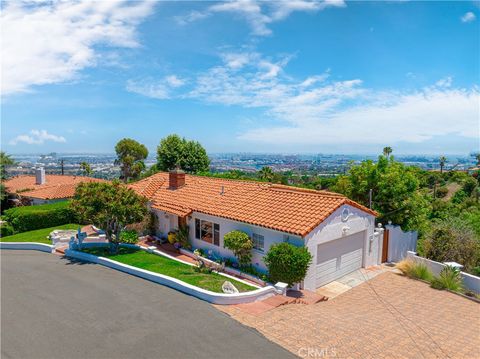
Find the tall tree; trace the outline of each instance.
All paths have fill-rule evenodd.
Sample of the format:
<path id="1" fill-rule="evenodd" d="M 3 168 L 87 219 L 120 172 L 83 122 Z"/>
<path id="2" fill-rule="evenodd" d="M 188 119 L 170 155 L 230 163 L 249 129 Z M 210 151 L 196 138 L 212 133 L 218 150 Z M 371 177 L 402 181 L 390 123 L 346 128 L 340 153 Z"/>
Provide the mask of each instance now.
<path id="1" fill-rule="evenodd" d="M 443 170 L 447 161 L 447 158 L 445 156 L 441 156 L 439 159 L 440 171 L 440 173 L 443 173 Z"/>
<path id="2" fill-rule="evenodd" d="M 265 166 L 258 172 L 258 174 L 260 179 L 266 181 L 272 181 L 274 177 L 274 173 L 271 167 Z"/>
<path id="3" fill-rule="evenodd" d="M 147 199 L 137 195 L 134 191 L 117 181 L 112 183 L 104 182 L 82 183 L 78 185 L 71 205 L 74 210 L 82 221 L 92 223 L 105 231 L 107 240 L 109 241 L 112 253 L 116 253 L 121 242 L 120 232 L 124 230 L 126 225 L 132 224 L 140 222 L 144 219 L 148 212 L 146 205 Z"/>
<path id="4" fill-rule="evenodd" d="M 80 164 L 80 168 L 84 176 L 88 176 L 92 174 L 93 171 L 92 170 L 90 164 L 85 161 L 82 161 Z"/>
<path id="5" fill-rule="evenodd" d="M 381 155 L 376 163 L 370 160 L 364 161 L 360 164 L 351 167 L 347 175 L 339 176 L 338 180 L 333 189 L 364 205 L 369 207 L 369 193 L 371 189 L 373 202 L 372 208 L 380 213 L 379 219 L 383 224 L 390 219 L 394 224 L 401 225 L 404 230 L 416 230 L 421 229 L 425 226 L 430 207 L 428 200 L 420 191 L 420 182 L 413 167 L 408 167 L 396 161 L 390 160 Z"/>
<path id="6" fill-rule="evenodd" d="M 204 172 L 209 170 L 210 161 L 206 152 L 206 151 L 200 143 L 196 141 L 190 141 L 175 134 L 172 134 L 162 139 L 157 149 L 157 168 L 163 171 L 167 171 L 179 166 L 187 172 L 192 173 Z"/>
<path id="7" fill-rule="evenodd" d="M 146 147 L 142 144 L 132 139 L 126 138 L 120 140 L 115 147 L 117 158 L 115 162 L 116 164 L 120 165 L 121 171 L 121 179 L 126 183 L 130 179 L 136 179 L 145 168 L 144 160 L 148 157 L 148 151 Z"/>
<path id="8" fill-rule="evenodd" d="M 393 151 L 393 149 L 391 147 L 387 146 L 388 147 L 384 147 L 383 151 L 383 155 L 388 158 Z"/>
<path id="9" fill-rule="evenodd" d="M 15 162 L 11 157 L 11 156 L 7 154 L 3 151 L 0 151 L 0 177 L 2 180 L 6 178 L 7 173 L 6 172 L 6 166 L 14 165 L 16 163 Z"/>

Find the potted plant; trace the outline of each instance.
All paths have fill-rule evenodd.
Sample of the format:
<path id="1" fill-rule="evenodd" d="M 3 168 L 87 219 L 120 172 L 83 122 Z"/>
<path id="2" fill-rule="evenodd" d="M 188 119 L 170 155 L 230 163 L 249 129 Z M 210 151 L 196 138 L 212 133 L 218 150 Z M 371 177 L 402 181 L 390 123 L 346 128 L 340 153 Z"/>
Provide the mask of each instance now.
<path id="1" fill-rule="evenodd" d="M 176 241 L 176 233 L 174 231 L 170 231 L 168 234 L 168 238 L 167 236 L 168 241 L 170 244 L 174 244 Z"/>

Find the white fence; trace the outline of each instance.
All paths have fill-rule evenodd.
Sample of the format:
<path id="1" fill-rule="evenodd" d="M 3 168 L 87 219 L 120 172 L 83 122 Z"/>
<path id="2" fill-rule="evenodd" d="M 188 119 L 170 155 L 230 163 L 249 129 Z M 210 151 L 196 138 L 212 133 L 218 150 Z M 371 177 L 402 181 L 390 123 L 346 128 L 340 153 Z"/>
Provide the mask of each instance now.
<path id="1" fill-rule="evenodd" d="M 390 225 L 391 224 L 384 226 L 388 231 L 388 253 L 387 262 L 398 262 L 404 259 L 407 255 L 407 251 L 416 251 L 416 248 L 418 236 L 418 232 L 414 231 L 403 232 L 400 226 Z"/>
<path id="2" fill-rule="evenodd" d="M 407 258 L 410 258 L 418 262 L 424 263 L 430 270 L 434 275 L 438 276 L 442 270 L 446 265 L 442 263 L 427 259 L 423 257 L 417 256 L 415 252 L 409 251 L 407 253 Z M 463 278 L 463 283 L 465 288 L 477 293 L 480 293 L 480 277 L 475 276 L 469 273 L 461 272 L 462 280 Z"/>

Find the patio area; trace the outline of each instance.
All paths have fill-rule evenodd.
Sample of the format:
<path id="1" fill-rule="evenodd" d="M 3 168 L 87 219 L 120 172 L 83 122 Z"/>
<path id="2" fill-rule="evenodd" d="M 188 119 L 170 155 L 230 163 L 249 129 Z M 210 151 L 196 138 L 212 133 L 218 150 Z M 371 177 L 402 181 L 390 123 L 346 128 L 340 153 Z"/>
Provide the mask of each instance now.
<path id="1" fill-rule="evenodd" d="M 225 312 L 240 322 L 256 329 L 268 338 L 301 357 L 348 358 L 478 358 L 480 343 L 480 307 L 478 303 L 455 294 L 430 288 L 428 284 L 393 273 L 388 272 L 377 275 L 371 280 L 358 285 L 333 299 L 312 305 L 284 305 L 259 314 L 249 314 L 235 306 L 215 306 L 220 310 Z"/>

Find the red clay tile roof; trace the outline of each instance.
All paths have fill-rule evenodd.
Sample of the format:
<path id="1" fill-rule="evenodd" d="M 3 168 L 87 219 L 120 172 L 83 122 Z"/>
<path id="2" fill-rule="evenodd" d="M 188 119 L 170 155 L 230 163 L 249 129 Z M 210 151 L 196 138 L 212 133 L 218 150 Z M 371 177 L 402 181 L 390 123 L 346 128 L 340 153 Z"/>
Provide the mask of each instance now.
<path id="1" fill-rule="evenodd" d="M 37 186 L 35 176 L 26 175 L 14 177 L 5 181 L 4 184 L 8 193 L 17 193 L 22 196 L 43 199 L 56 199 L 69 198 L 73 197 L 77 184 L 84 182 L 104 182 L 105 180 L 90 177 L 61 175 L 48 175 L 47 173 L 45 184 Z"/>
<path id="2" fill-rule="evenodd" d="M 193 211 L 256 225 L 301 236 L 305 236 L 343 204 L 351 205 L 373 215 L 377 213 L 339 194 L 330 192 L 305 189 L 262 182 L 232 180 L 186 175 L 184 186 L 175 190 L 169 189 L 168 173 L 158 173 L 128 186 L 151 201 L 151 207 L 181 216 L 187 216 Z"/>

